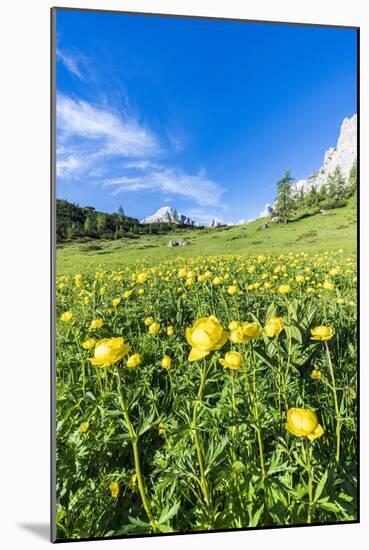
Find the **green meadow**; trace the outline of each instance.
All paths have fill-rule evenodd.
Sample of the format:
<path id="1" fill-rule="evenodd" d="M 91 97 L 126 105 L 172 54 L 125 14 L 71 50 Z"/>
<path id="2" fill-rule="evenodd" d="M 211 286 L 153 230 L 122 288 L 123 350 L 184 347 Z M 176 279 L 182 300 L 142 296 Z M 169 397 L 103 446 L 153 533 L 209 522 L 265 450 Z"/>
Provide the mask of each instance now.
<path id="1" fill-rule="evenodd" d="M 356 252 L 356 198 L 352 197 L 346 206 L 328 211 L 324 214 L 317 214 L 286 224 L 272 223 L 268 229 L 258 229 L 267 219 L 259 219 L 246 225 L 195 230 L 180 230 L 175 233 L 160 235 L 143 235 L 136 239 L 126 238 L 108 241 L 96 240 L 85 242 L 76 241 L 57 245 L 57 274 L 74 273 L 82 269 L 95 267 L 101 264 L 108 268 L 118 268 L 124 265 L 133 265 L 138 261 L 147 260 L 150 264 L 180 256 L 184 258 L 223 254 L 267 254 L 276 255 L 299 251 L 317 253 L 339 249 L 351 254 Z M 170 248 L 168 244 L 170 239 L 190 241 L 190 246 Z"/>

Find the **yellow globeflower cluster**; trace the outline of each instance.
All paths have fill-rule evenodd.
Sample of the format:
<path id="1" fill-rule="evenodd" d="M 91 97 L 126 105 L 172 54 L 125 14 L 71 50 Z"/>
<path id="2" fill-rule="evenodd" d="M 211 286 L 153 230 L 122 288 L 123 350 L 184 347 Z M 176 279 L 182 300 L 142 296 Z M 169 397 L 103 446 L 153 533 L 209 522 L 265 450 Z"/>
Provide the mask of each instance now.
<path id="1" fill-rule="evenodd" d="M 258 337 L 261 333 L 261 329 L 259 325 L 255 322 L 247 322 L 242 324 L 240 323 L 234 322 L 230 331 L 229 338 L 231 342 L 236 344 L 243 343 Z"/>

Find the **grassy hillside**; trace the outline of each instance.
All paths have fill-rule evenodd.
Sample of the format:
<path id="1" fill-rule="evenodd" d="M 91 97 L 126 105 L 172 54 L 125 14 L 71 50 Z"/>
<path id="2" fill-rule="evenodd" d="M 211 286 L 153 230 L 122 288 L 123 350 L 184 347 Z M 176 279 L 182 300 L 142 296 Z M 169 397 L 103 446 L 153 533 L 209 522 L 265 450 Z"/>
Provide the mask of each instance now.
<path id="1" fill-rule="evenodd" d="M 76 272 L 82 268 L 93 267 L 101 264 L 108 268 L 131 264 L 144 259 L 150 262 L 156 262 L 177 256 L 190 257 L 201 255 L 232 254 L 276 254 L 301 251 L 318 252 L 335 249 L 342 249 L 348 253 L 356 253 L 356 199 L 351 198 L 345 207 L 332 210 L 323 215 L 319 214 L 287 224 L 273 224 L 266 230 L 257 230 L 264 220 L 260 219 L 249 224 L 240 226 L 200 230 L 198 231 L 182 229 L 168 235 L 145 235 L 136 240 L 127 238 L 116 241 L 93 241 L 86 243 L 73 242 L 57 246 L 57 273 Z M 184 248 L 168 248 L 169 239 L 186 239 L 192 244 Z"/>

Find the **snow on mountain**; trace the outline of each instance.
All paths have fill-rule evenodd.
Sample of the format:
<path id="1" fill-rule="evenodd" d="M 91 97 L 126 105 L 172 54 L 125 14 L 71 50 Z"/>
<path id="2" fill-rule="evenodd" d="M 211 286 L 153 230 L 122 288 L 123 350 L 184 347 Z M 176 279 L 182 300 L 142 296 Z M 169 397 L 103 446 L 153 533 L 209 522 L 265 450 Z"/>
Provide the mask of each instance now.
<path id="1" fill-rule="evenodd" d="M 153 214 L 144 218 L 141 222 L 145 224 L 154 223 L 168 223 L 190 225 L 196 225 L 194 220 L 182 214 L 177 212 L 177 210 L 169 206 L 165 206 L 160 208 Z"/>

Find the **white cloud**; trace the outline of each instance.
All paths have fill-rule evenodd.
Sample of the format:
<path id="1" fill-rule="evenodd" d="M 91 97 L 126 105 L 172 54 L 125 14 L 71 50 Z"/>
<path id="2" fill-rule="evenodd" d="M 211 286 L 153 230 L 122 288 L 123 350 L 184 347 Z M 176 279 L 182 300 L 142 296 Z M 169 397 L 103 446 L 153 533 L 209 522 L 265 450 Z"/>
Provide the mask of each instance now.
<path id="1" fill-rule="evenodd" d="M 73 98 L 60 94 L 57 98 L 57 174 L 59 178 L 82 181 L 87 180 L 111 189 L 113 194 L 131 191 L 158 191 L 170 197 L 177 196 L 188 200 L 198 205 L 219 207 L 223 190 L 218 184 L 210 179 L 203 170 L 193 174 L 189 174 L 179 168 L 168 166 L 156 160 L 163 154 L 158 139 L 154 134 L 126 112 L 122 113 L 104 106 L 97 106 L 83 100 Z"/>
<path id="2" fill-rule="evenodd" d="M 107 179 L 104 184 L 105 187 L 114 186 L 113 194 L 138 190 L 159 191 L 168 194 L 180 196 L 183 198 L 192 200 L 200 205 L 213 206 L 219 206 L 219 202 L 222 192 L 221 186 L 206 177 L 205 173 L 201 171 L 197 174 L 191 175 L 177 169 L 164 167 L 159 165 L 155 165 L 154 169 L 144 170 L 142 174 L 137 174 L 130 176 L 123 176 Z"/>
<path id="3" fill-rule="evenodd" d="M 57 176 L 72 179 L 81 179 L 92 173 L 106 173 L 109 161 L 115 158 L 137 158 L 148 157 L 158 154 L 159 150 L 158 140 L 149 130 L 142 126 L 134 119 L 105 107 L 95 106 L 85 101 L 74 99 L 61 94 L 57 98 Z"/>
<path id="4" fill-rule="evenodd" d="M 68 54 L 63 50 L 57 49 L 56 54 L 57 60 L 60 60 L 69 71 L 74 75 L 81 80 L 85 79 L 81 71 L 79 66 L 80 62 L 74 55 Z"/>
<path id="5" fill-rule="evenodd" d="M 139 124 L 136 120 L 123 117 L 119 112 L 95 106 L 85 101 L 72 99 L 60 94 L 57 98 L 57 130 L 64 144 L 69 139 L 77 137 L 93 144 L 95 153 L 99 153 L 103 155 L 117 155 L 131 157 L 150 156 L 158 151 L 158 142 L 151 132 Z"/>

